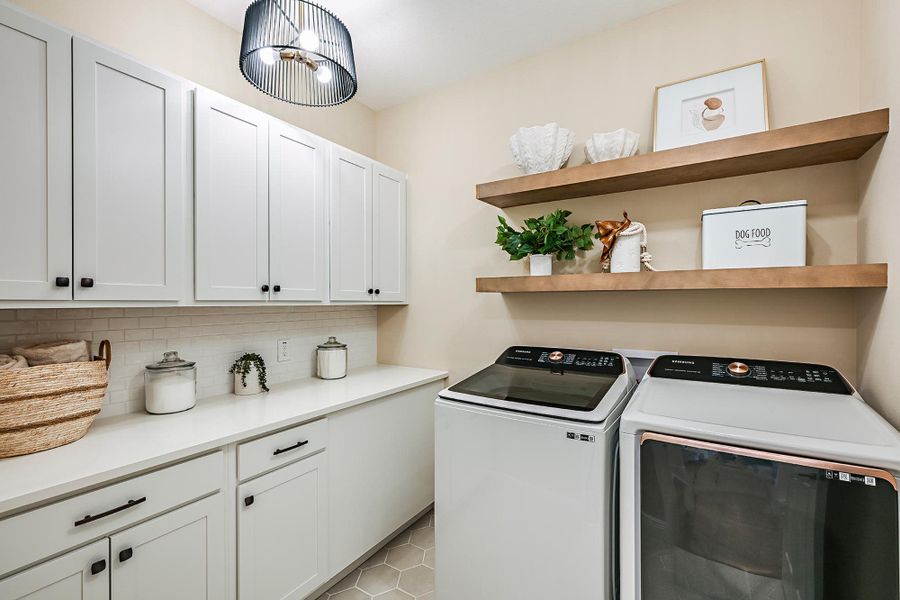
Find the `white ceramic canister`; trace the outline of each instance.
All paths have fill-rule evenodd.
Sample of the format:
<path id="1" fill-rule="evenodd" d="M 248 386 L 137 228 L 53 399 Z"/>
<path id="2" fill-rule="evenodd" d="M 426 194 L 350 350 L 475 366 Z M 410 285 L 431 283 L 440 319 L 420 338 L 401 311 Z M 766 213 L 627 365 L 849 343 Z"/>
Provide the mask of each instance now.
<path id="1" fill-rule="evenodd" d="M 535 276 L 548 276 L 552 274 L 552 264 L 553 254 L 537 254 L 529 256 L 530 266 L 530 275 Z"/>
<path id="2" fill-rule="evenodd" d="M 639 272 L 641 269 L 642 239 L 642 230 L 632 226 L 618 235 L 615 243 L 610 254 L 610 273 Z"/>
<path id="3" fill-rule="evenodd" d="M 324 343 L 317 346 L 317 377 L 324 379 L 339 379 L 345 377 L 347 373 L 348 355 L 347 345 L 339 342 L 332 336 Z"/>
<path id="4" fill-rule="evenodd" d="M 194 407 L 196 403 L 196 393 L 197 371 L 195 362 L 180 359 L 177 352 L 170 351 L 164 353 L 164 360 L 146 366 L 145 373 L 145 408 L 148 413 L 155 414 L 166 414 L 184 411 Z"/>

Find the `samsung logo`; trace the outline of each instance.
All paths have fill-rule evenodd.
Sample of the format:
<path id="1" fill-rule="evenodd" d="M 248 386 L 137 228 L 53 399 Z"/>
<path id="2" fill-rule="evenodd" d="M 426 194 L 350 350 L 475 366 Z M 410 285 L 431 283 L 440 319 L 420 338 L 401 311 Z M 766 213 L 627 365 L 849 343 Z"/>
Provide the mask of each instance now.
<path id="1" fill-rule="evenodd" d="M 515 351 L 516 353 L 525 354 L 529 354 L 532 352 L 529 350 L 516 349 Z"/>
<path id="2" fill-rule="evenodd" d="M 690 365 L 696 364 L 692 361 L 686 360 L 672 359 L 671 362 L 675 364 L 679 364 Z"/>

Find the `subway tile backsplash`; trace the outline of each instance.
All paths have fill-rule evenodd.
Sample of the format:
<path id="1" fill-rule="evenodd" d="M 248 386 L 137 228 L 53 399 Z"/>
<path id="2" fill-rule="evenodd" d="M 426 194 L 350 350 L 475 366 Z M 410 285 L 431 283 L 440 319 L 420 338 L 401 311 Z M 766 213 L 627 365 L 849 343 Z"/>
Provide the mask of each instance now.
<path id="1" fill-rule="evenodd" d="M 144 365 L 161 359 L 165 350 L 176 350 L 183 358 L 196 361 L 198 368 L 198 399 L 232 391 L 232 375 L 228 373 L 232 361 L 245 352 L 258 352 L 266 361 L 269 383 L 315 376 L 315 348 L 332 334 L 348 345 L 350 368 L 375 364 L 377 356 L 377 337 L 376 308 L 371 306 L 307 306 L 291 307 L 261 306 L 250 307 L 95 308 L 0 310 L 0 353 L 7 353 L 14 347 L 60 339 L 86 339 L 92 341 L 95 353 L 100 340 L 109 339 L 112 345 L 113 360 L 111 365 L 109 387 L 101 417 L 143 410 Z M 280 339 L 290 339 L 290 361 L 277 363 L 276 346 Z"/>

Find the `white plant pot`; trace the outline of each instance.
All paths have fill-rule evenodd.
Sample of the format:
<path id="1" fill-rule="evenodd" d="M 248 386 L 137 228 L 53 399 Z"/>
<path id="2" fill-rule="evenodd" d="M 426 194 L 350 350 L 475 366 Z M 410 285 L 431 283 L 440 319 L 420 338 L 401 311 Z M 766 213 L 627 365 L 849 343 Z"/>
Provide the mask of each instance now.
<path id="1" fill-rule="evenodd" d="M 242 377 L 240 373 L 236 372 L 234 374 L 234 393 L 239 396 L 260 394 L 262 390 L 259 381 L 259 375 L 255 365 L 251 365 L 250 369 L 246 376 L 246 387 L 242 383 Z"/>
<path id="2" fill-rule="evenodd" d="M 530 274 L 533 276 L 548 276 L 552 274 L 552 263 L 553 255 L 549 254 L 545 254 L 543 255 L 531 255 L 529 259 L 530 263 Z"/>

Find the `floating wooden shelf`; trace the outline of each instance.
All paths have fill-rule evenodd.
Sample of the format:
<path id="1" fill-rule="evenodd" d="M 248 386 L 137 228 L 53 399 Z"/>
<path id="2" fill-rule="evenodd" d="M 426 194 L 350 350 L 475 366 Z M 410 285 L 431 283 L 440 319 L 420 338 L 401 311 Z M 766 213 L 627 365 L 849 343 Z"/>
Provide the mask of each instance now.
<path id="1" fill-rule="evenodd" d="M 476 198 L 501 208 L 589 196 L 644 189 L 858 159 L 889 131 L 889 108 L 806 124 L 621 159 L 480 184 L 476 185 Z"/>
<path id="2" fill-rule="evenodd" d="M 476 281 L 476 291 L 500 293 L 527 292 L 629 291 L 665 290 L 764 289 L 883 288 L 887 287 L 887 264 L 875 264 L 737 269 L 705 270 L 683 270 L 612 274 L 606 273 L 572 274 L 545 276 L 479 277 Z"/>

